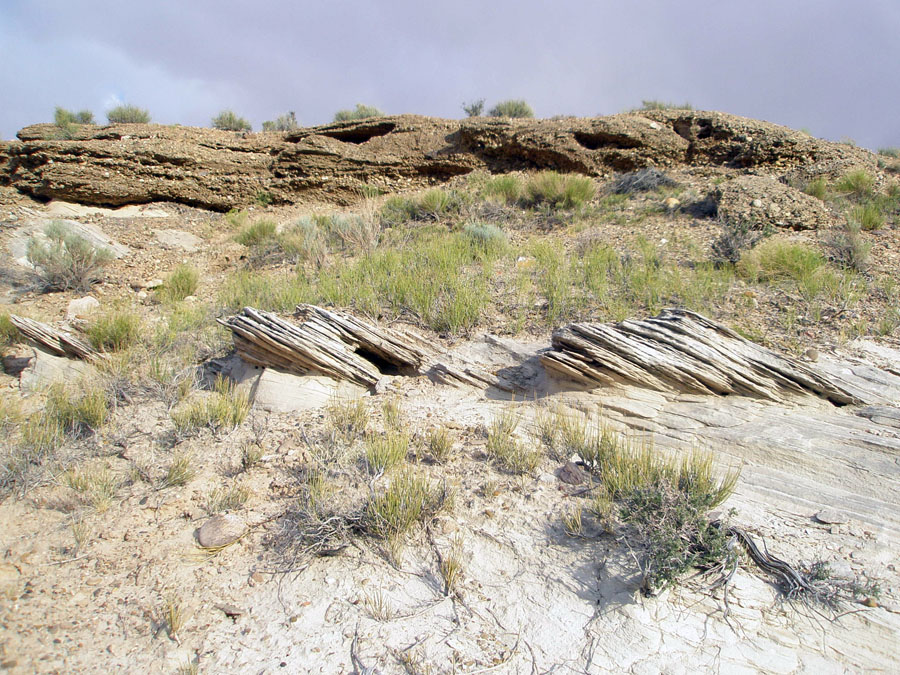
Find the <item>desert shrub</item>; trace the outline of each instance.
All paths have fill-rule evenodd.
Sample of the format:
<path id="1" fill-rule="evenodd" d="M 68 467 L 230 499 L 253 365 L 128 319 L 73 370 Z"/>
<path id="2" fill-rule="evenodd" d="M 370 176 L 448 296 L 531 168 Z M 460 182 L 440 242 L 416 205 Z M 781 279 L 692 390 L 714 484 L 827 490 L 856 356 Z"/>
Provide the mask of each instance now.
<path id="1" fill-rule="evenodd" d="M 480 223 L 470 223 L 465 226 L 463 232 L 479 255 L 483 256 L 488 259 L 494 259 L 500 255 L 505 249 L 508 241 L 505 233 L 496 225 Z"/>
<path id="2" fill-rule="evenodd" d="M 284 229 L 277 237 L 278 244 L 286 257 L 295 261 L 305 260 L 314 263 L 317 267 L 324 263 L 327 253 L 327 244 L 325 235 L 314 218 L 302 217 L 290 226 Z"/>
<path id="3" fill-rule="evenodd" d="M 377 246 L 381 231 L 380 223 L 374 214 L 364 213 L 366 214 L 334 214 L 322 220 L 326 232 L 331 240 L 337 242 L 341 248 L 356 252 L 370 251 Z"/>
<path id="4" fill-rule="evenodd" d="M 636 110 L 642 111 L 665 110 L 685 110 L 689 111 L 694 109 L 691 103 L 687 102 L 680 104 L 658 100 L 650 99 L 652 100 L 642 100 L 642 106 Z"/>
<path id="5" fill-rule="evenodd" d="M 114 124 L 123 123 L 138 123 L 147 124 L 152 120 L 148 111 L 132 105 L 120 105 L 108 111 L 107 116 L 109 122 Z"/>
<path id="6" fill-rule="evenodd" d="M 13 323 L 8 312 L 0 313 L 0 348 L 15 343 L 19 338 L 19 334 L 18 330 Z"/>
<path id="7" fill-rule="evenodd" d="M 272 132 L 284 132 L 296 130 L 300 126 L 297 120 L 294 112 L 288 112 L 287 114 L 279 116 L 273 121 L 264 121 L 262 124 L 262 130 Z"/>
<path id="8" fill-rule="evenodd" d="M 34 237 L 28 240 L 26 257 L 43 279 L 48 290 L 64 290 L 73 289 L 85 291 L 99 279 L 100 270 L 114 258 L 106 248 L 97 248 L 88 240 L 74 232 L 63 223 L 54 220 L 45 230 L 46 242 Z"/>
<path id="9" fill-rule="evenodd" d="M 834 229 L 826 235 L 825 242 L 830 259 L 842 268 L 862 273 L 868 270 L 871 244 L 865 241 L 860 232 L 860 225 L 853 220 L 849 220 L 844 227 Z"/>
<path id="10" fill-rule="evenodd" d="M 630 194 L 655 190 L 664 187 L 676 186 L 676 182 L 664 173 L 654 168 L 645 168 L 620 175 L 609 185 L 609 191 L 613 194 Z"/>
<path id="11" fill-rule="evenodd" d="M 487 437 L 486 452 L 502 468 L 514 474 L 530 474 L 537 468 L 542 458 L 540 450 L 516 438 L 514 434 L 519 424 L 519 418 L 514 411 L 508 409 L 495 416 L 487 430 Z"/>
<path id="12" fill-rule="evenodd" d="M 230 110 L 224 110 L 211 120 L 212 127 L 219 130 L 238 131 L 252 131 L 252 126 L 248 120 L 239 116 Z"/>
<path id="13" fill-rule="evenodd" d="M 720 235 L 711 243 L 713 262 L 717 264 L 728 263 L 737 263 L 745 251 L 754 247 L 762 238 L 766 236 L 766 232 L 755 227 L 753 223 L 743 220 L 731 220 L 720 218 L 719 223 L 721 230 Z"/>
<path id="14" fill-rule="evenodd" d="M 277 230 L 277 226 L 274 221 L 267 219 L 260 219 L 247 226 L 243 229 L 235 236 L 235 240 L 244 246 L 251 247 L 260 245 L 275 239 Z"/>
<path id="15" fill-rule="evenodd" d="M 896 147 L 887 147 L 883 148 L 878 148 L 878 155 L 895 159 L 900 159 L 900 148 Z"/>
<path id="16" fill-rule="evenodd" d="M 123 311 L 113 310 L 99 317 L 88 327 L 87 334 L 94 348 L 103 351 L 121 351 L 135 344 L 141 338 L 141 321 L 138 315 L 130 311 Z"/>
<path id="17" fill-rule="evenodd" d="M 434 188 L 418 194 L 407 197 L 396 195 L 388 199 L 382 207 L 379 216 L 382 223 L 387 226 L 395 226 L 404 224 L 410 221 L 435 221 L 447 216 L 459 213 L 465 202 L 464 196 L 457 191 Z"/>
<path id="18" fill-rule="evenodd" d="M 519 99 L 512 99 L 499 102 L 488 112 L 488 116 L 495 117 L 520 118 L 534 118 L 534 111 L 526 101 Z"/>
<path id="19" fill-rule="evenodd" d="M 384 116 L 384 112 L 376 107 L 363 104 L 357 103 L 355 109 L 350 110 L 344 109 L 335 113 L 334 118 L 334 122 L 349 121 Z"/>
<path id="20" fill-rule="evenodd" d="M 412 469 L 406 469 L 395 473 L 387 487 L 382 491 L 372 494 L 366 505 L 362 521 L 364 531 L 377 538 L 390 541 L 403 536 L 416 524 L 426 522 L 440 511 L 446 499 L 446 494 L 432 486 L 424 476 L 417 475 Z"/>
<path id="21" fill-rule="evenodd" d="M 163 285 L 159 290 L 157 294 L 160 300 L 167 302 L 179 302 L 189 296 L 194 295 L 198 287 L 199 281 L 199 273 L 197 269 L 189 265 L 181 263 L 166 278 Z"/>
<path id="22" fill-rule="evenodd" d="M 847 215 L 847 220 L 857 225 L 864 231 L 869 231 L 878 230 L 884 227 L 885 221 L 884 215 L 876 203 L 867 203 L 851 208 Z"/>
<path id="23" fill-rule="evenodd" d="M 543 171 L 530 176 L 526 183 L 524 200 L 527 205 L 532 206 L 545 205 L 554 208 L 577 208 L 582 206 L 593 198 L 595 194 L 595 187 L 593 181 L 588 177 L 575 174 L 561 174 L 554 171 Z"/>
<path id="24" fill-rule="evenodd" d="M 462 106 L 463 110 L 468 117 L 480 117 L 483 113 L 485 101 L 483 98 L 469 103 L 463 103 Z"/>
<path id="25" fill-rule="evenodd" d="M 95 124 L 94 114 L 89 110 L 83 110 L 76 112 L 70 111 L 61 107 L 55 107 L 54 122 L 57 126 L 63 127 L 72 124 Z"/>
<path id="26" fill-rule="evenodd" d="M 872 196 L 874 187 L 874 179 L 870 174 L 863 170 L 856 170 L 845 175 L 833 186 L 837 192 L 854 200 L 861 201 Z"/>
<path id="27" fill-rule="evenodd" d="M 374 474 L 381 473 L 393 469 L 404 462 L 409 450 L 409 434 L 403 431 L 392 430 L 382 434 L 369 434 L 366 439 L 365 455 L 366 463 L 370 472 Z"/>

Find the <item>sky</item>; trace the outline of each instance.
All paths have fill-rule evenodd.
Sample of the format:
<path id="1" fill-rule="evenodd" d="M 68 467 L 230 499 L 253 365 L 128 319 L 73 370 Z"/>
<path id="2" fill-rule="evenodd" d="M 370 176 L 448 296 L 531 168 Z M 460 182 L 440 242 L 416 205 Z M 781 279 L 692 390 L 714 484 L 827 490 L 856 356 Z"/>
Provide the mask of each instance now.
<path id="1" fill-rule="evenodd" d="M 330 122 L 335 112 L 364 102 L 388 113 L 411 113 L 454 118 L 463 117 L 462 103 L 484 98 L 488 107 L 507 98 L 526 99 L 539 117 L 606 115 L 640 106 L 644 99 L 666 100 L 779 123 L 833 140 L 850 140 L 873 149 L 900 145 L 900 0 L 617 0 L 393 0 L 152 0 L 141 2 L 86 0 L 0 0 L 0 138 L 9 140 L 27 124 L 52 121 L 54 108 L 91 109 L 99 122 L 116 103 L 129 103 L 149 110 L 155 122 L 207 126 L 218 112 L 230 108 L 259 128 L 262 122 L 293 110 L 303 126 Z"/>

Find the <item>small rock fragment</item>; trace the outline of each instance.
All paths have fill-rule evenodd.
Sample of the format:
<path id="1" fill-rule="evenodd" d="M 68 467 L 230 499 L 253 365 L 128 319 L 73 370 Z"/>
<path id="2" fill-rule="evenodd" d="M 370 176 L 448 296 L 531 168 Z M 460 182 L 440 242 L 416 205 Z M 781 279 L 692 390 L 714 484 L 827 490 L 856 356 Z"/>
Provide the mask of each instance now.
<path id="1" fill-rule="evenodd" d="M 843 514 L 835 510 L 829 509 L 823 509 L 814 515 L 815 520 L 824 524 L 843 524 L 848 522 L 848 518 Z"/>
<path id="2" fill-rule="evenodd" d="M 144 288 L 151 290 L 159 287 L 164 285 L 164 280 L 157 278 L 149 281 L 144 284 Z"/>
<path id="3" fill-rule="evenodd" d="M 569 484 L 576 485 L 586 482 L 588 475 L 585 469 L 574 462 L 568 461 L 558 471 L 558 476 L 561 481 Z"/>
<path id="4" fill-rule="evenodd" d="M 216 604 L 216 608 L 223 612 L 227 616 L 234 619 L 244 614 L 243 610 L 232 604 L 224 603 Z"/>
<path id="5" fill-rule="evenodd" d="M 95 298 L 90 296 L 86 296 L 81 298 L 75 299 L 69 302 L 66 314 L 66 319 L 70 320 L 87 316 L 95 312 L 100 306 L 100 302 Z"/>
<path id="6" fill-rule="evenodd" d="M 808 348 L 804 353 L 805 357 L 810 361 L 815 362 L 819 359 L 819 352 L 814 348 Z"/>

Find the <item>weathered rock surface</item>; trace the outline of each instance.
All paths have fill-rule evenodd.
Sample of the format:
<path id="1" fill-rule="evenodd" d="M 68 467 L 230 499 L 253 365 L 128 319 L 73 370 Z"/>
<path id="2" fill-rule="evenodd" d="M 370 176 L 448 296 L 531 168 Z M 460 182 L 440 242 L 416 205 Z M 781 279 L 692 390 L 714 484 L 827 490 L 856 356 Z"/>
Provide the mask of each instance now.
<path id="1" fill-rule="evenodd" d="M 664 167 L 687 164 L 710 164 L 741 168 L 764 167 L 779 173 L 811 164 L 876 167 L 872 153 L 849 146 L 823 141 L 785 127 L 716 112 L 684 111 L 649 111 L 594 118 L 570 118 L 554 120 L 518 120 L 481 118 L 451 120 L 405 115 L 331 124 L 287 133 L 236 133 L 209 129 L 156 125 L 82 126 L 72 140 L 55 140 L 55 125 L 33 125 L 18 132 L 19 141 L 0 144 L 0 184 L 8 184 L 31 196 L 106 206 L 168 201 L 223 211 L 252 201 L 261 193 L 267 193 L 275 203 L 322 201 L 341 203 L 358 201 L 362 185 L 371 184 L 392 191 L 429 185 L 478 169 L 496 172 L 530 169 L 551 169 L 597 176 L 651 166 Z"/>
<path id="2" fill-rule="evenodd" d="M 217 548 L 231 544 L 243 535 L 246 530 L 246 525 L 241 517 L 233 514 L 220 514 L 208 519 L 197 531 L 197 541 L 203 548 Z"/>
<path id="3" fill-rule="evenodd" d="M 828 210 L 822 201 L 773 178 L 749 175 L 738 177 L 719 186 L 715 193 L 719 216 L 733 222 L 744 222 L 756 224 L 769 224 L 796 230 L 803 230 L 825 228 L 834 224 L 839 219 Z"/>

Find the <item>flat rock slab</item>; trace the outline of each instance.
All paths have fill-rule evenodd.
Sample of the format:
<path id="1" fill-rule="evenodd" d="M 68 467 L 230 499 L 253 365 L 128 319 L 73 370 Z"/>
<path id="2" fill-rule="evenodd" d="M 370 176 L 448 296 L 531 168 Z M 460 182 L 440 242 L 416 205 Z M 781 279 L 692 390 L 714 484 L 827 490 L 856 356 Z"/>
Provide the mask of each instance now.
<path id="1" fill-rule="evenodd" d="M 195 252 L 199 250 L 203 243 L 202 239 L 188 232 L 171 229 L 164 229 L 160 230 L 154 230 L 154 234 L 157 240 L 163 248 L 172 249 L 179 249 L 188 252 Z"/>
<path id="2" fill-rule="evenodd" d="M 208 519 L 197 531 L 197 541 L 203 548 L 217 548 L 229 545 L 241 537 L 246 530 L 246 525 L 241 517 L 233 514 L 220 514 Z"/>
<path id="3" fill-rule="evenodd" d="M 55 382 L 71 382 L 76 381 L 92 370 L 92 366 L 87 362 L 53 355 L 39 349 L 34 349 L 34 357 L 19 375 L 20 389 L 31 391 L 39 390 Z"/>
<path id="4" fill-rule="evenodd" d="M 260 374 L 252 393 L 253 406 L 269 412 L 297 412 L 321 408 L 336 398 L 357 398 L 367 391 L 362 387 L 348 382 L 335 380 L 329 377 L 310 375 L 303 376 L 286 373 L 267 367 Z"/>
<path id="5" fill-rule="evenodd" d="M 128 254 L 129 248 L 107 236 L 98 226 L 88 223 L 82 223 L 77 221 L 46 218 L 32 219 L 12 235 L 8 246 L 14 260 L 21 266 L 32 269 L 31 265 L 27 259 L 27 249 L 29 240 L 33 237 L 40 239 L 45 238 L 44 231 L 51 222 L 61 222 L 72 232 L 89 241 L 94 247 L 107 249 L 116 258 L 120 258 Z"/>
<path id="6" fill-rule="evenodd" d="M 814 515 L 815 520 L 824 524 L 843 524 L 848 522 L 848 517 L 839 511 L 831 509 L 825 509 L 818 512 Z"/>
<path id="7" fill-rule="evenodd" d="M 164 210 L 148 206 L 130 205 L 115 209 L 58 201 L 53 201 L 47 207 L 46 214 L 53 217 L 70 218 L 97 216 L 115 218 L 151 218 L 155 219 L 168 218 L 169 214 Z"/>

